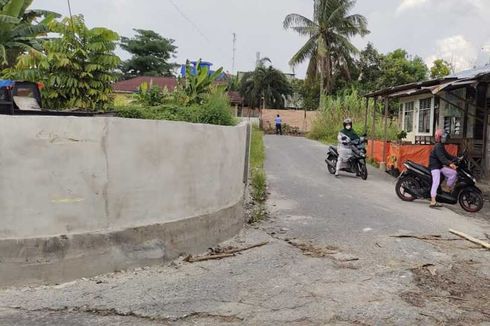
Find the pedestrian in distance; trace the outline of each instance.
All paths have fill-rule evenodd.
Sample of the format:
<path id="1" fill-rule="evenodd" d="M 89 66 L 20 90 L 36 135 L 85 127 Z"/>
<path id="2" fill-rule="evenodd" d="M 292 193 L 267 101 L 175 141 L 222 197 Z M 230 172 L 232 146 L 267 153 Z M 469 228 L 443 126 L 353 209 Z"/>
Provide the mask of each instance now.
<path id="1" fill-rule="evenodd" d="M 282 135 L 282 119 L 278 113 L 275 119 L 276 135 Z"/>

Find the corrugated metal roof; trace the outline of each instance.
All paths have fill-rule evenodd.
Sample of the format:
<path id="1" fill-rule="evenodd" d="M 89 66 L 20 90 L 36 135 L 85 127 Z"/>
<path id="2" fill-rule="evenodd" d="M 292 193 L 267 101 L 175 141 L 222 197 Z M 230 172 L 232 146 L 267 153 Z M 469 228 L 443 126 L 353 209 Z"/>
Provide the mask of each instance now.
<path id="1" fill-rule="evenodd" d="M 467 70 L 457 73 L 453 74 L 449 76 L 450 78 L 465 79 L 471 79 L 480 77 L 486 75 L 490 75 L 490 65 L 486 65 L 486 66 L 478 68 Z"/>

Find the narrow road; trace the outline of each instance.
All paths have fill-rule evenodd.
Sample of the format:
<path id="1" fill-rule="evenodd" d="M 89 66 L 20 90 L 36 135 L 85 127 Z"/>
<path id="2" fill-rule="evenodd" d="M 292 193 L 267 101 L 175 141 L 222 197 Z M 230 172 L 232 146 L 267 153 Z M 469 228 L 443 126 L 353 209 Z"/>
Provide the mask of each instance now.
<path id="1" fill-rule="evenodd" d="M 266 241 L 270 244 L 246 251 L 236 256 L 217 261 L 208 261 L 190 264 L 181 260 L 165 265 L 111 274 L 55 286 L 0 290 L 0 325 L 281 325 L 347 325 L 352 324 L 371 325 L 386 324 L 407 325 L 422 324 L 426 325 L 447 324 L 478 325 L 490 321 L 490 252 L 448 234 L 451 227 L 483 239 L 490 230 L 489 222 L 461 216 L 447 209 L 431 210 L 426 203 L 404 203 L 396 198 L 393 178 L 373 169 L 367 182 L 344 174 L 338 179 L 328 174 L 324 161 L 326 146 L 301 138 L 266 136 L 270 218 L 256 225 L 245 228 L 242 233 L 222 246 L 244 247 Z M 392 237 L 401 234 L 418 236 L 418 239 Z"/>

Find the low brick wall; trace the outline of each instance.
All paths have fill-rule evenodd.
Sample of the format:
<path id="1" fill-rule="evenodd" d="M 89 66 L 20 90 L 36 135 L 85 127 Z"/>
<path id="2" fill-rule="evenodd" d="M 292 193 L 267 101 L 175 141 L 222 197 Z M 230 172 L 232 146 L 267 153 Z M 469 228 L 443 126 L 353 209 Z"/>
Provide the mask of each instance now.
<path id="1" fill-rule="evenodd" d="M 283 123 L 288 125 L 294 128 L 298 128 L 300 132 L 305 133 L 311 130 L 313 121 L 318 113 L 315 111 L 306 111 L 306 117 L 305 115 L 305 111 L 301 110 L 277 110 L 267 109 L 262 111 L 262 125 L 264 129 L 271 129 L 275 128 L 275 118 L 278 114 L 281 116 Z"/>

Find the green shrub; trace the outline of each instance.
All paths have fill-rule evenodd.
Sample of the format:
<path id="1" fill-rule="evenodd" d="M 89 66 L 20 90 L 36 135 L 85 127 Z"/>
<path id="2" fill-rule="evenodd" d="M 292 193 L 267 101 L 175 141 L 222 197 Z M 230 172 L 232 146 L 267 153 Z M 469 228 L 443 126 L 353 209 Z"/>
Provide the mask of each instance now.
<path id="1" fill-rule="evenodd" d="M 311 130 L 307 137 L 329 143 L 333 143 L 337 142 L 337 136 L 339 131 L 343 126 L 343 120 L 348 117 L 352 118 L 354 123 L 354 129 L 359 134 L 364 133 L 365 125 L 365 99 L 359 95 L 355 89 L 335 97 L 331 96 L 324 98 L 324 107 L 320 109 L 319 113 L 313 122 Z M 368 117 L 367 133 L 370 138 L 382 139 L 384 136 L 384 121 L 381 113 L 382 111 L 381 104 L 378 103 L 377 112 L 377 118 L 375 124 L 375 133 L 372 132 L 372 111 L 374 104 L 373 100 L 370 103 L 370 113 Z M 395 122 L 390 119 L 387 132 L 388 140 L 396 140 L 399 130 Z"/>
<path id="2" fill-rule="evenodd" d="M 255 126 L 252 133 L 252 136 L 250 154 L 251 181 L 252 191 L 252 197 L 255 201 L 260 202 L 264 202 L 266 199 L 266 177 L 264 169 L 265 153 L 265 148 L 263 140 L 264 132 Z"/>
<path id="3" fill-rule="evenodd" d="M 149 106 L 135 105 L 116 108 L 117 116 L 126 118 L 145 119 L 179 121 L 230 126 L 235 125 L 237 121 L 233 115 L 227 94 L 220 90 L 216 90 L 206 96 L 204 103 L 200 105 L 195 104 L 191 106 L 181 106 L 174 104 L 168 104 L 157 106 Z"/>

